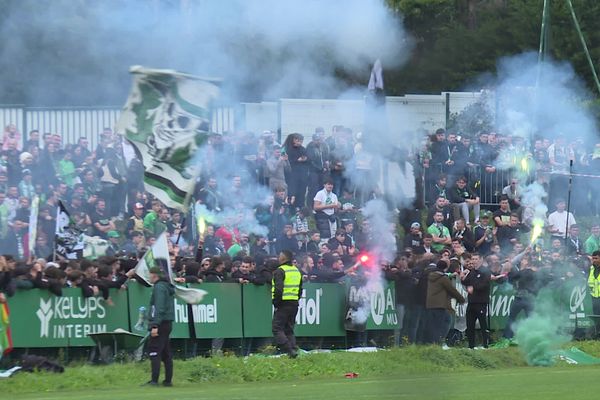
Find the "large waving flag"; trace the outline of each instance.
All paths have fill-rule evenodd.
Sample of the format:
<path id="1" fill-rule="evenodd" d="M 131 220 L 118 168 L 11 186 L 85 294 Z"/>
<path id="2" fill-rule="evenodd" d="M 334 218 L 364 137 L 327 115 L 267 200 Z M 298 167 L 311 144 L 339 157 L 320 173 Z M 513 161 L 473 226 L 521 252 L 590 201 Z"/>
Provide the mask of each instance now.
<path id="1" fill-rule="evenodd" d="M 149 286 L 151 286 L 150 277 L 150 268 L 157 266 L 162 268 L 165 275 L 175 287 L 175 295 L 181 300 L 188 304 L 199 304 L 204 296 L 207 292 L 201 289 L 189 288 L 183 286 L 175 285 L 168 249 L 167 237 L 166 233 L 162 233 L 152 246 L 140 260 L 135 268 L 135 272 L 138 277 Z M 156 259 L 162 259 L 167 261 L 164 263 L 157 263 Z"/>
<path id="2" fill-rule="evenodd" d="M 147 69 L 136 65 L 130 69 L 134 77 L 133 87 L 116 126 L 116 131 L 126 137 L 144 166 L 144 179 L 145 189 L 169 207 L 183 209 L 187 207 L 188 194 L 192 192 L 197 174 L 197 166 L 192 163 L 194 153 L 207 139 L 210 126 L 211 108 L 213 101 L 219 94 L 219 80 L 201 78 L 168 70 Z"/>

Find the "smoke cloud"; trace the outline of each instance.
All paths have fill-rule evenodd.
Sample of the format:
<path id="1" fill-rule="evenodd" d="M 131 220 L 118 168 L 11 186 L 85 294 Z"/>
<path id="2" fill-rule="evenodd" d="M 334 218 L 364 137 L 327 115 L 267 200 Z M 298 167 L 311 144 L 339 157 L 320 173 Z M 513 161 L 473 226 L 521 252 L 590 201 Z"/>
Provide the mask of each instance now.
<path id="1" fill-rule="evenodd" d="M 559 134 L 579 136 L 585 138 L 593 138 L 598 132 L 593 116 L 582 105 L 582 101 L 591 98 L 582 80 L 575 73 L 571 65 L 567 63 L 549 61 L 538 64 L 536 53 L 526 53 L 517 56 L 501 59 L 498 64 L 498 74 L 496 92 L 499 97 L 499 114 L 497 118 L 497 124 L 500 131 L 520 136 L 527 139 L 533 134 L 548 138 L 552 138 Z"/>
<path id="2" fill-rule="evenodd" d="M 6 0 L 0 7 L 4 18 L 0 26 L 0 35 L 6 39 L 0 49 L 0 67 L 3 72 L 2 92 L 16 101 L 41 105 L 120 104 L 126 96 L 129 85 L 128 66 L 133 65 L 174 69 L 198 75 L 224 78 L 226 99 L 247 101 L 285 97 L 335 97 L 348 87 L 335 77 L 337 71 L 353 76 L 368 77 L 369 65 L 379 56 L 387 66 L 400 65 L 409 55 L 410 43 L 400 21 L 385 5 L 384 0 L 353 0 L 338 2 L 287 0 L 234 0 L 223 2 L 212 1 L 136 0 L 84 1 L 60 0 Z"/>
<path id="3" fill-rule="evenodd" d="M 560 306 L 554 299 L 554 294 L 551 289 L 547 288 L 542 290 L 537 296 L 533 313 L 527 318 L 518 323 L 515 330 L 515 337 L 519 345 L 519 348 L 524 355 L 528 364 L 534 366 L 549 366 L 554 364 L 556 355 L 561 346 L 570 341 L 571 337 L 563 332 L 568 323 L 568 316 L 565 312 L 561 312 Z"/>

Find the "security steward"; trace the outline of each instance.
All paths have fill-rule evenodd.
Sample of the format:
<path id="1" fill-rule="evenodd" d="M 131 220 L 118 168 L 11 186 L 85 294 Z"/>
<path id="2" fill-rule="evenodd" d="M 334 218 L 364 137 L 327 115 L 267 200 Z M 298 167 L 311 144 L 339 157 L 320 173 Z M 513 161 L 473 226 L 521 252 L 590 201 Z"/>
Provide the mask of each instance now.
<path id="1" fill-rule="evenodd" d="M 173 285 L 169 282 L 166 272 L 160 266 L 168 267 L 167 260 L 158 258 L 155 261 L 157 265 L 149 269 L 150 275 L 150 281 L 153 285 L 152 293 L 150 303 L 148 324 L 150 331 L 150 335 L 147 348 L 151 363 L 151 379 L 146 385 L 157 386 L 160 373 L 161 361 L 165 364 L 165 374 L 163 386 L 172 386 L 173 368 L 173 359 L 170 344 L 170 334 L 172 330 L 172 323 L 174 319 L 174 298 L 175 290 Z"/>
<path id="2" fill-rule="evenodd" d="M 592 304 L 593 314 L 597 317 L 594 317 L 595 324 L 596 330 L 596 335 L 600 334 L 600 312 L 600 250 L 597 250 L 592 253 L 592 264 L 590 267 L 588 279 L 588 285 L 589 289 L 592 299 Z"/>
<path id="3" fill-rule="evenodd" d="M 297 351 L 294 330 L 296 316 L 298 309 L 298 301 L 301 296 L 302 290 L 302 276 L 298 268 L 292 265 L 293 254 L 289 251 L 285 250 L 279 253 L 279 267 L 273 272 L 272 289 L 272 301 L 275 309 L 272 322 L 272 330 L 276 344 L 281 352 L 285 352 L 292 358 L 297 357 Z"/>

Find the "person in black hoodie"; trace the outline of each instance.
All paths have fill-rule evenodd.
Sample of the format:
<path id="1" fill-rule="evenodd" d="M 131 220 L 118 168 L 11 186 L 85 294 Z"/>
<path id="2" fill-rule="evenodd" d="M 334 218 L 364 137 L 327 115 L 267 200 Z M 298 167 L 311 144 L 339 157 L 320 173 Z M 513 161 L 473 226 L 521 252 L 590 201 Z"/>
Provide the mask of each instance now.
<path id="1" fill-rule="evenodd" d="M 411 270 L 412 276 L 412 281 L 411 300 L 406 310 L 406 326 L 404 330 L 408 339 L 408 342 L 412 344 L 423 343 L 425 328 L 425 323 L 424 312 L 427 294 L 427 278 L 428 274 L 436 269 L 436 265 L 434 261 L 433 255 L 427 254 L 419 261 L 417 266 Z"/>
<path id="2" fill-rule="evenodd" d="M 478 319 L 482 335 L 483 347 L 487 349 L 489 342 L 488 319 L 488 309 L 490 294 L 490 282 L 491 276 L 490 271 L 483 267 L 483 258 L 477 253 L 473 253 L 467 269 L 462 272 L 460 276 L 462 283 L 466 288 L 468 293 L 468 303 L 466 313 L 466 333 L 468 340 L 470 349 L 475 348 L 475 324 Z"/>
<path id="3" fill-rule="evenodd" d="M 226 278 L 225 277 L 225 264 L 222 258 L 217 256 L 211 257 L 211 263 L 209 268 L 206 272 L 204 282 L 209 283 L 220 283 L 225 282 Z"/>
<path id="4" fill-rule="evenodd" d="M 394 331 L 394 342 L 397 347 L 401 344 L 401 333 L 404 326 L 404 320 L 407 308 L 410 303 L 413 284 L 412 273 L 408 267 L 407 257 L 404 255 L 400 255 L 394 260 L 394 264 L 387 269 L 385 275 L 386 279 L 394 282 L 396 299 L 396 312 L 398 320 L 398 326 Z"/>

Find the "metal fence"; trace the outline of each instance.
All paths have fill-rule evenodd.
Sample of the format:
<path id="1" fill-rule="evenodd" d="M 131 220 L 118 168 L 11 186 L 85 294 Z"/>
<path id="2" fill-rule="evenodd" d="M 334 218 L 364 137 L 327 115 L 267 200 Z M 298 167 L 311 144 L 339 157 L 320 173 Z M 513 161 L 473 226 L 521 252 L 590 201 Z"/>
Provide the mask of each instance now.
<path id="1" fill-rule="evenodd" d="M 512 170 L 506 170 L 498 169 L 492 173 L 485 172 L 485 170 L 479 167 L 469 168 L 465 176 L 467 178 L 469 187 L 478 195 L 482 206 L 492 206 L 498 204 L 503 188 L 508 185 L 514 174 Z M 445 172 L 441 166 L 431 166 L 435 171 L 432 170 L 426 179 L 423 180 L 425 201 L 428 204 L 432 204 L 435 200 L 427 197 L 431 185 L 435 184 L 439 175 Z M 451 188 L 456 183 L 448 180 L 446 187 Z"/>
<path id="2" fill-rule="evenodd" d="M 10 124 L 15 124 L 25 140 L 30 130 L 39 130 L 41 134 L 47 132 L 60 134 L 64 144 L 75 144 L 81 136 L 88 138 L 91 148 L 95 148 L 100 134 L 105 127 L 113 128 L 120 115 L 121 108 L 115 106 L 99 107 L 57 107 L 49 108 L 27 107 L 23 105 L 0 105 L 0 127 L 4 128 Z M 221 133 L 228 132 L 235 130 L 235 112 L 233 107 L 222 107 L 214 110 L 212 121 L 212 131 Z"/>

